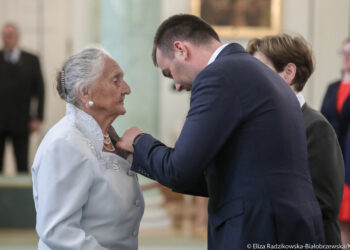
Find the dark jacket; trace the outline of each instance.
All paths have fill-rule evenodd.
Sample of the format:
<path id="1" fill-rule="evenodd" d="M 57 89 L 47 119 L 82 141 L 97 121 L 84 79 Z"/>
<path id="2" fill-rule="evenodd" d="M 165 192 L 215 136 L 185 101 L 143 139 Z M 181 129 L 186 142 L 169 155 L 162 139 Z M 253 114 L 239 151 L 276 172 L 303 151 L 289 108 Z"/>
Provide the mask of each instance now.
<path id="1" fill-rule="evenodd" d="M 149 135 L 142 135 L 134 146 L 133 170 L 158 181 L 162 184 L 180 192 L 209 196 L 208 249 L 217 250 L 226 250 L 249 249 L 255 243 L 266 244 L 282 243 L 287 244 L 324 243 L 324 236 L 321 212 L 314 193 L 307 164 L 307 152 L 306 135 L 299 104 L 293 92 L 278 75 L 262 63 L 248 54 L 240 45 L 233 43 L 225 47 L 219 54 L 216 60 L 199 73 L 193 84 L 190 107 L 183 129 L 174 148 L 167 147 Z"/>
<path id="2" fill-rule="evenodd" d="M 342 153 L 338 141 L 337 136 L 333 128 L 321 113 L 311 108 L 305 103 L 302 108 L 303 117 L 307 135 L 308 157 L 308 162 L 314 190 L 321 209 L 324 227 L 326 243 L 328 245 L 341 245 L 341 238 L 338 217 L 343 194 L 345 173 L 344 172 L 344 163 Z"/>
<path id="3" fill-rule="evenodd" d="M 22 50 L 20 56 L 18 63 L 12 64 L 5 62 L 4 58 L 3 51 L 0 51 L 0 130 L 6 130 L 14 132 L 28 131 L 29 120 L 32 118 L 43 120 L 44 104 L 44 85 L 38 57 Z M 30 108 L 34 101 L 36 103 L 36 107 L 31 112 Z"/>

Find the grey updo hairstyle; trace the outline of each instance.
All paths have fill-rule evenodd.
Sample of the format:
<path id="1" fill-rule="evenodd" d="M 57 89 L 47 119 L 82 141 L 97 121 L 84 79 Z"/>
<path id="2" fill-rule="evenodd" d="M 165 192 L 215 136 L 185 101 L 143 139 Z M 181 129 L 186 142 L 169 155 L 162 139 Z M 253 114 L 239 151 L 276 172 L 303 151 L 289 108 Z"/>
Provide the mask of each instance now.
<path id="1" fill-rule="evenodd" d="M 78 88 L 87 87 L 95 83 L 98 78 L 102 75 L 105 63 L 105 58 L 110 56 L 104 49 L 96 47 L 90 47 L 85 49 L 74 55 L 70 56 L 64 64 L 62 68 L 58 73 L 56 79 L 56 88 L 61 98 L 67 102 L 77 106 L 79 103 L 78 91 L 77 93 Z"/>

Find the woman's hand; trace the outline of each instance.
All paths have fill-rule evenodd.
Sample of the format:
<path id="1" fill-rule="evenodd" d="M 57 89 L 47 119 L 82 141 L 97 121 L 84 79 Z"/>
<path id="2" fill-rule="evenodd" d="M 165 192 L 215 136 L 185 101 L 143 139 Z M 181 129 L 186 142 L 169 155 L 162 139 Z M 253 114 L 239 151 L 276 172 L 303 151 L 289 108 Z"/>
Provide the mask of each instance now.
<path id="1" fill-rule="evenodd" d="M 142 133 L 143 133 L 143 131 L 137 127 L 132 127 L 128 129 L 116 144 L 117 147 L 125 151 L 134 153 L 133 143 L 136 136 Z"/>

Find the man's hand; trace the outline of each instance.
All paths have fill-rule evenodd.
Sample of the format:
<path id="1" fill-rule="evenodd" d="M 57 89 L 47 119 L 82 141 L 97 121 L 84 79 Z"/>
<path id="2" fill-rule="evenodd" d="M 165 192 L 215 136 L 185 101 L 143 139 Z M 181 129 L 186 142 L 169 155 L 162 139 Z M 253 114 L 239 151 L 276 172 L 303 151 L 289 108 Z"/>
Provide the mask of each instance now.
<path id="1" fill-rule="evenodd" d="M 128 129 L 116 144 L 117 147 L 125 151 L 134 153 L 133 143 L 136 136 L 142 133 L 143 133 L 143 131 L 137 127 L 132 127 Z"/>
<path id="2" fill-rule="evenodd" d="M 30 119 L 29 126 L 29 132 L 31 133 L 36 132 L 40 129 L 41 125 L 41 121 L 36 119 L 32 119 L 31 121 Z"/>

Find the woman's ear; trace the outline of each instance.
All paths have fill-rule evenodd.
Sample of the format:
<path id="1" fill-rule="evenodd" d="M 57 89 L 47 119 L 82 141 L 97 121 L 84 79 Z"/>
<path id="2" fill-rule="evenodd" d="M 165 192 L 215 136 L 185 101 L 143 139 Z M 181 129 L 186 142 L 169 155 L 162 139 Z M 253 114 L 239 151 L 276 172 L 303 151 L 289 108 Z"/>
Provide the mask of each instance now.
<path id="1" fill-rule="evenodd" d="M 77 92 L 79 99 L 84 107 L 87 109 L 89 109 L 90 108 L 88 102 L 91 101 L 90 93 L 90 89 L 87 87 L 80 84 L 79 84 L 77 88 Z"/>
<path id="2" fill-rule="evenodd" d="M 279 73 L 282 78 L 284 79 L 287 84 L 291 86 L 295 77 L 296 73 L 296 65 L 293 63 L 289 63 L 284 67 L 283 71 Z"/>

